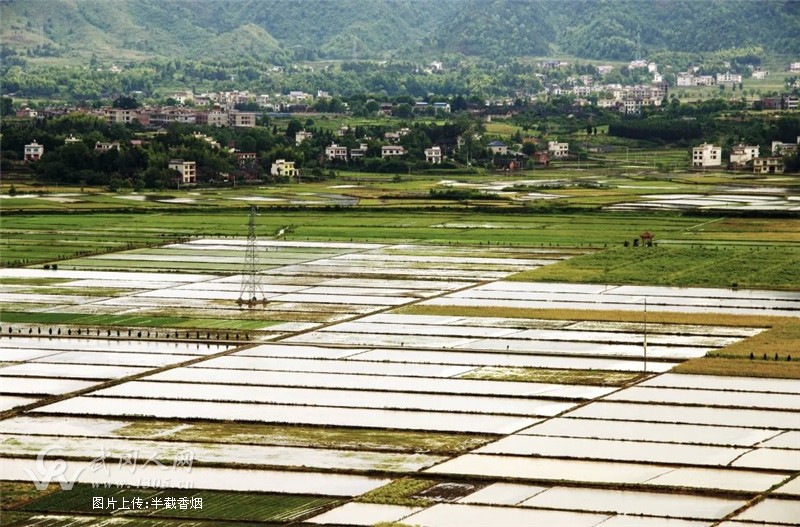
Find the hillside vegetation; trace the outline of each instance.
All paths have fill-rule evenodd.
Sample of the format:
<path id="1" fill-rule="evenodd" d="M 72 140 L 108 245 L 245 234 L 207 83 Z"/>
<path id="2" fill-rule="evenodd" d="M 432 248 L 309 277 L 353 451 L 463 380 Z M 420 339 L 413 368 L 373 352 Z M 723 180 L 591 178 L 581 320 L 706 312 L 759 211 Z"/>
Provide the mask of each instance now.
<path id="1" fill-rule="evenodd" d="M 6 0 L 0 3 L 4 56 L 15 54 L 59 60 L 91 57 L 118 60 L 159 57 L 184 58 L 250 56 L 279 63 L 300 60 L 339 59 L 382 59 L 453 54 L 501 59 L 516 56 L 539 56 L 563 52 L 586 58 L 628 60 L 661 52 L 712 52 L 733 47 L 759 46 L 772 53 L 784 55 L 800 54 L 800 6 L 797 2 L 740 0 L 713 1 L 671 0 L 566 1 L 526 0 L 216 0 L 212 1 L 174 0 Z"/>

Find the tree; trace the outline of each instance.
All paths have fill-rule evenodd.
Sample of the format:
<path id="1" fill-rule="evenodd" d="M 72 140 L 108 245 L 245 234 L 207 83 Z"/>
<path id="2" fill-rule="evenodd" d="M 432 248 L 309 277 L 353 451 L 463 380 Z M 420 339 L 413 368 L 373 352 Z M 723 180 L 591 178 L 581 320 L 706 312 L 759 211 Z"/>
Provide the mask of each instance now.
<path id="1" fill-rule="evenodd" d="M 403 103 L 396 106 L 393 110 L 393 115 L 399 118 L 409 118 L 413 116 L 413 111 L 412 106 L 406 103 Z"/>
<path id="2" fill-rule="evenodd" d="M 121 96 L 113 101 L 112 108 L 127 109 L 127 110 L 134 109 L 138 109 L 139 105 L 138 101 L 132 97 Z"/>
<path id="3" fill-rule="evenodd" d="M 301 122 L 297 119 L 293 119 L 288 123 L 285 135 L 293 141 L 295 137 L 296 133 L 303 130 L 303 126 Z"/>
<path id="4" fill-rule="evenodd" d="M 13 100 L 8 97 L 2 97 L 2 102 L 0 106 L 0 117 L 10 116 L 14 114 Z"/>

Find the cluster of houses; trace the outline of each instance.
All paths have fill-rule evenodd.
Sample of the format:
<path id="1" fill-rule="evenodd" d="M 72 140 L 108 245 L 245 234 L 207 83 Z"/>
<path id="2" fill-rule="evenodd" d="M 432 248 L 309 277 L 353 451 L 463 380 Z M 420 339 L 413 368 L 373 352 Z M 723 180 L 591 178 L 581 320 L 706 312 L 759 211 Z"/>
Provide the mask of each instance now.
<path id="1" fill-rule="evenodd" d="M 145 127 L 162 127 L 173 123 L 207 125 L 222 127 L 255 127 L 258 113 L 241 111 L 234 109 L 224 109 L 220 106 L 209 109 L 196 110 L 192 108 L 171 106 L 166 107 L 149 107 L 137 109 L 127 109 L 107 107 L 100 109 L 96 114 L 106 119 L 109 124 L 127 124 L 138 123 Z"/>
<path id="2" fill-rule="evenodd" d="M 737 85 L 742 83 L 743 77 L 741 74 L 736 74 L 729 71 L 725 73 L 718 73 L 716 76 L 712 75 L 698 75 L 699 67 L 694 67 L 685 72 L 677 73 L 676 86 L 681 87 L 709 86 L 716 85 Z M 769 75 L 769 71 L 756 70 L 753 74 L 754 77 L 764 79 Z"/>
<path id="3" fill-rule="evenodd" d="M 732 169 L 743 169 L 752 164 L 754 174 L 778 174 L 784 172 L 784 161 L 783 157 L 797 152 L 800 145 L 800 135 L 794 143 L 786 143 L 778 141 L 772 141 L 771 157 L 760 157 L 760 147 L 751 145 L 739 144 L 730 149 L 728 166 Z M 692 168 L 701 169 L 722 167 L 722 147 L 705 143 L 692 149 Z"/>

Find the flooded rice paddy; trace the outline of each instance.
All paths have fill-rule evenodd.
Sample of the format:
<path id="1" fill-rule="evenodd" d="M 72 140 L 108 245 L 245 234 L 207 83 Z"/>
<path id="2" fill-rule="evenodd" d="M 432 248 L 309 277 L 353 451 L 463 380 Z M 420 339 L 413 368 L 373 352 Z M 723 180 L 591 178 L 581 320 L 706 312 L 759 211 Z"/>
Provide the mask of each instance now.
<path id="1" fill-rule="evenodd" d="M 616 527 L 783 526 L 800 524 L 800 439 L 800 389 L 796 381 L 668 373 L 675 365 L 758 334 L 762 328 L 648 323 L 648 364 L 644 372 L 642 324 L 627 322 L 527 319 L 459 315 L 461 306 L 641 311 L 646 297 L 649 311 L 799 316 L 800 296 L 794 292 L 503 282 L 512 273 L 556 262 L 582 251 L 504 247 L 494 252 L 469 247 L 268 241 L 258 242 L 267 306 L 251 309 L 238 307 L 245 242 L 233 239 L 206 239 L 60 262 L 58 270 L 1 269 L 0 305 L 39 322 L 3 323 L 0 336 L 0 453 L 4 480 L 25 480 L 41 449 L 56 443 L 59 456 L 79 468 L 101 448 L 113 461 L 134 450 L 144 457 L 166 458 L 191 449 L 196 467 L 178 475 L 198 489 L 356 497 L 404 476 L 473 483 L 473 490 L 434 501 L 416 495 L 413 506 L 349 502 L 307 519 L 306 523 L 368 525 L 386 521 L 434 527 L 474 525 L 555 525 Z M 567 375 L 544 382 L 519 380 L 519 369 L 643 373 L 620 386 L 575 385 Z M 130 483 L 158 473 L 148 466 L 135 474 L 114 462 L 109 475 L 84 470 L 78 481 Z M 395 309 L 410 304 L 446 306 L 445 315 L 403 314 Z M 336 445 L 315 442 L 312 434 L 322 431 L 351 438 Z M 282 426 L 297 437 L 291 445 L 270 436 L 269 427 Z M 236 426 L 262 427 L 264 436 L 236 436 Z M 67 314 L 90 317 L 87 322 L 44 322 Z M 185 432 L 197 422 L 208 429 L 200 439 Z M 461 451 L 447 441 L 482 438 Z M 422 437 L 437 438 L 414 448 L 403 446 Z M 40 328 L 62 330 L 60 335 L 33 333 Z M 80 327 L 93 333 L 65 334 Z"/>

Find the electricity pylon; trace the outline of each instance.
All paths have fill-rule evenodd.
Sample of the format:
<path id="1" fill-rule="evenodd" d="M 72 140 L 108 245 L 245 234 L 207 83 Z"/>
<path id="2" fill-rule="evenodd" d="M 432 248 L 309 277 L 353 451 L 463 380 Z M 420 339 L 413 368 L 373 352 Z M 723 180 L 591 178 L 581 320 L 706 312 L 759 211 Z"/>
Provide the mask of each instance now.
<path id="1" fill-rule="evenodd" d="M 262 276 L 260 273 L 260 263 L 258 255 L 258 249 L 256 231 L 256 214 L 257 210 L 256 206 L 251 205 L 248 223 L 248 236 L 243 269 L 239 298 L 236 302 L 240 305 L 245 305 L 253 307 L 260 303 L 266 305 L 267 301 L 262 289 Z"/>

